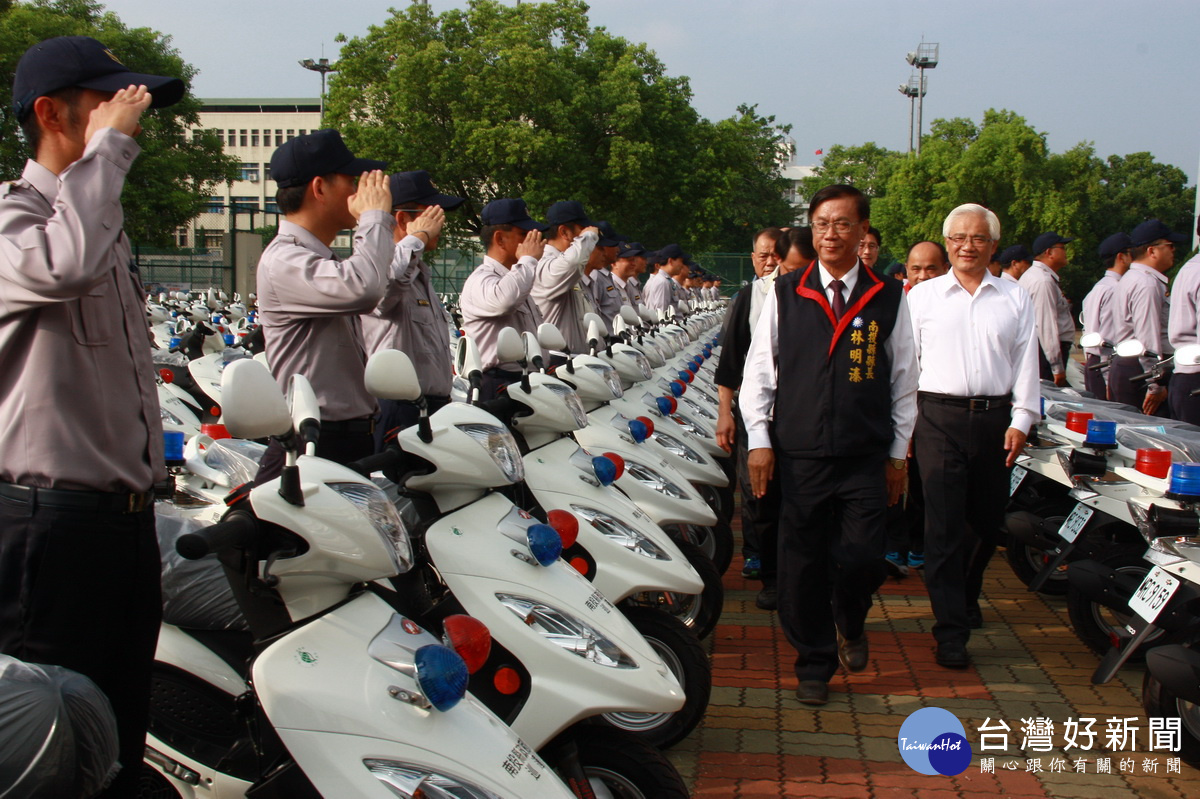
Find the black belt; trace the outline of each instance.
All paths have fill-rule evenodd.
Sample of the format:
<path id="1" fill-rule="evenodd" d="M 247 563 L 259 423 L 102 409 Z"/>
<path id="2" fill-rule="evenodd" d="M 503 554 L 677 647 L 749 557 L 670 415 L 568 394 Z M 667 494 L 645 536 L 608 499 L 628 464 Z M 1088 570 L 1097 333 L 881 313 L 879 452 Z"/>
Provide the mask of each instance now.
<path id="1" fill-rule="evenodd" d="M 361 418 L 341 421 L 325 422 L 321 422 L 321 433 L 327 433 L 358 434 L 372 434 L 374 431 L 374 418 Z"/>
<path id="2" fill-rule="evenodd" d="M 1011 395 L 972 397 L 965 397 L 927 392 L 918 392 L 918 397 L 923 400 L 945 405 L 965 408 L 972 412 L 979 412 L 1011 407 Z"/>
<path id="3" fill-rule="evenodd" d="M 24 486 L 8 483 L 0 483 L 0 497 L 29 505 L 51 507 L 101 513 L 130 514 L 139 513 L 154 504 L 154 491 L 136 492 L 108 492 L 54 489 Z"/>
<path id="4" fill-rule="evenodd" d="M 502 379 L 519 380 L 524 374 L 520 371 L 507 370 L 497 367 L 491 367 L 482 371 L 482 375 Z"/>

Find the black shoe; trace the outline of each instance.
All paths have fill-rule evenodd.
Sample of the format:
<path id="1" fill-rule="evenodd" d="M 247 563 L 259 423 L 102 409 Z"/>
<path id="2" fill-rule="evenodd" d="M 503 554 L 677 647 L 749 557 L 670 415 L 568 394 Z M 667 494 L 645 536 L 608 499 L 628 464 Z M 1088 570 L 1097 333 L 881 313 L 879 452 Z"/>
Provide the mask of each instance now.
<path id="1" fill-rule="evenodd" d="M 825 681 L 817 680 L 802 680 L 799 683 L 796 693 L 796 698 L 800 703 L 808 705 L 823 705 L 827 703 L 829 695 L 828 685 Z"/>
<path id="2" fill-rule="evenodd" d="M 981 610 L 979 606 L 975 604 L 975 606 L 968 607 L 967 612 L 968 624 L 971 629 L 981 629 L 983 626 L 983 619 Z"/>
<path id="3" fill-rule="evenodd" d="M 770 611 L 776 610 L 778 606 L 777 587 L 774 585 L 766 585 L 757 595 L 755 602 L 757 608 Z"/>
<path id="4" fill-rule="evenodd" d="M 839 643 L 838 654 L 841 665 L 849 672 L 861 672 L 867 667 L 869 650 L 866 633 L 853 640 L 843 639 L 839 633 Z"/>
<path id="5" fill-rule="evenodd" d="M 970 664 L 970 658 L 964 643 L 956 642 L 945 642 L 938 644 L 936 652 L 936 660 L 937 664 L 946 668 L 957 669 L 966 669 Z"/>

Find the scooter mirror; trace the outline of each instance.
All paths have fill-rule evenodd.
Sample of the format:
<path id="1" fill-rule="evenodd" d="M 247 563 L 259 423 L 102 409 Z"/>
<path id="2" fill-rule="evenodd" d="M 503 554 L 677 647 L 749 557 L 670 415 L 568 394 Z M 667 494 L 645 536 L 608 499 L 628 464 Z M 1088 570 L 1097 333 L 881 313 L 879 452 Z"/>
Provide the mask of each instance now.
<path id="1" fill-rule="evenodd" d="M 292 427 L 296 430 L 301 430 L 306 423 L 315 422 L 319 423 L 321 419 L 320 406 L 319 401 L 309 380 L 303 374 L 294 374 L 290 379 L 287 400 L 291 415 Z"/>
<path id="2" fill-rule="evenodd" d="M 593 322 L 597 325 L 602 337 L 608 334 L 608 326 L 600 315 L 594 312 L 589 312 L 584 314 L 583 321 L 584 326 L 588 331 L 588 338 L 591 339 L 592 335 L 590 331 L 590 326 Z"/>
<path id="3" fill-rule="evenodd" d="M 242 359 L 230 363 L 223 371 L 221 385 L 222 408 L 224 424 L 231 435 L 237 438 L 256 439 L 285 435 L 291 431 L 291 419 L 285 399 L 270 371 L 264 364 L 252 359 Z"/>
<path id="4" fill-rule="evenodd" d="M 556 326 L 550 323 L 542 323 L 538 328 L 537 333 L 537 337 L 540 344 L 544 349 L 561 351 L 566 349 L 566 342 L 561 333 Z"/>
<path id="5" fill-rule="evenodd" d="M 603 324 L 596 315 L 592 314 L 586 315 L 594 317 L 587 322 L 587 340 L 589 347 L 594 345 L 598 348 L 604 348 L 606 344 Z"/>
<path id="6" fill-rule="evenodd" d="M 477 347 L 469 337 L 463 336 L 456 341 L 456 370 L 459 375 L 467 377 L 476 372 L 482 372 L 482 363 Z"/>
<path id="7" fill-rule="evenodd" d="M 658 321 L 658 317 L 657 312 L 645 306 L 640 306 L 638 310 L 639 317 L 644 321 L 652 324 Z"/>
<path id="8" fill-rule="evenodd" d="M 525 344 L 521 335 L 514 328 L 506 327 L 500 331 L 497 341 L 497 353 L 501 362 L 515 362 L 524 364 L 527 356 Z"/>
<path id="9" fill-rule="evenodd" d="M 1097 332 L 1090 332 L 1081 336 L 1079 344 L 1084 348 L 1098 348 L 1104 345 L 1103 336 Z"/>
<path id="10" fill-rule="evenodd" d="M 620 309 L 620 317 L 628 326 L 635 327 L 641 324 L 642 320 L 637 310 L 632 305 L 623 305 Z"/>
<path id="11" fill-rule="evenodd" d="M 1183 365 L 1190 366 L 1200 365 L 1200 344 L 1188 344 L 1182 346 L 1175 350 L 1174 355 L 1174 360 L 1177 367 Z"/>
<path id="12" fill-rule="evenodd" d="M 1145 354 L 1145 347 L 1138 339 L 1129 339 L 1118 344 L 1114 351 L 1116 355 L 1122 357 L 1139 357 Z"/>
<path id="13" fill-rule="evenodd" d="M 365 372 L 365 385 L 369 393 L 376 398 L 392 400 L 415 401 L 421 396 L 419 381 L 410 358 L 400 350 L 387 349 L 376 352 L 368 361 Z"/>
<path id="14" fill-rule="evenodd" d="M 527 331 L 523 334 L 525 353 L 525 357 L 533 369 L 540 371 L 544 366 L 542 359 L 542 349 L 537 337 L 534 333 Z"/>
<path id="15" fill-rule="evenodd" d="M 614 335 L 619 336 L 626 332 L 630 328 L 623 317 L 619 315 L 614 318 L 612 324 L 612 331 Z"/>

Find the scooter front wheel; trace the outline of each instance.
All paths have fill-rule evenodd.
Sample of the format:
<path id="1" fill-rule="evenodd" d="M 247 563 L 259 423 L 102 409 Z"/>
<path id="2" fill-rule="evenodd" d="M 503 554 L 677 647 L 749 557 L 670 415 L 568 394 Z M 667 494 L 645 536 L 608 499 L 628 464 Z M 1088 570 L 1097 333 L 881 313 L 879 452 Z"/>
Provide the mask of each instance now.
<path id="1" fill-rule="evenodd" d="M 686 785 L 676 769 L 665 756 L 651 745 L 619 731 L 597 726 L 581 726 L 576 735 L 580 759 L 585 774 L 597 799 L 687 799 L 690 795 Z"/>
<path id="2" fill-rule="evenodd" d="M 622 607 L 623 613 L 654 650 L 683 688 L 686 702 L 678 711 L 666 713 L 620 712 L 604 714 L 601 718 L 603 722 L 625 732 L 630 733 L 658 748 L 667 748 L 684 739 L 698 726 L 706 711 L 711 691 L 711 664 L 697 638 L 677 619 L 657 609 L 640 607 Z"/>
<path id="3" fill-rule="evenodd" d="M 1114 638 L 1124 638 L 1132 618 L 1127 606 L 1122 609 L 1111 608 L 1072 588 L 1067 595 L 1067 606 L 1070 622 L 1079 639 L 1100 656 L 1106 654 L 1113 643 Z M 1118 545 L 1097 560 L 1101 564 L 1129 577 L 1133 585 L 1139 583 L 1151 569 L 1150 564 L 1143 559 L 1144 546 Z M 1162 635 L 1160 630 L 1148 637 L 1140 649 L 1130 655 L 1127 662 L 1134 663 L 1144 660 L 1146 650 L 1159 643 Z"/>
<path id="4" fill-rule="evenodd" d="M 1144 676 L 1142 690 L 1142 702 L 1148 718 L 1176 718 L 1180 720 L 1180 747 L 1177 753 L 1180 758 L 1194 767 L 1200 767 L 1200 706 L 1180 697 L 1175 694 L 1147 671 Z"/>
<path id="5" fill-rule="evenodd" d="M 734 550 L 734 537 L 729 523 L 719 520 L 715 526 L 702 526 L 690 524 L 683 524 L 664 527 L 673 538 L 695 544 L 715 565 L 719 574 L 723 575 L 732 561 Z"/>
<path id="6" fill-rule="evenodd" d="M 712 562 L 697 546 L 686 541 L 679 541 L 675 543 L 704 582 L 704 588 L 700 594 L 684 594 L 675 592 L 655 591 L 642 592 L 630 598 L 630 602 L 638 606 L 656 608 L 678 619 L 699 639 L 707 638 L 719 621 L 723 610 L 724 592 L 721 576 Z"/>

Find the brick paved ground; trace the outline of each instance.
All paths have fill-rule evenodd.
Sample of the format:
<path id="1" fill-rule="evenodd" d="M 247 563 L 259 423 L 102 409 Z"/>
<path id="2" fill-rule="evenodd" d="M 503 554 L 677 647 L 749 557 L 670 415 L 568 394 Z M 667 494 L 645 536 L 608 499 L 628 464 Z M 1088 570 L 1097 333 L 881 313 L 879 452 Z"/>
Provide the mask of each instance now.
<path id="1" fill-rule="evenodd" d="M 1168 753 L 1148 753 L 1147 724 L 1140 700 L 1141 668 L 1131 665 L 1106 686 L 1092 686 L 1090 677 L 1099 660 L 1070 631 L 1064 601 L 1031 594 L 1011 573 L 1000 551 L 989 568 L 983 605 L 985 627 L 972 635 L 973 668 L 953 672 L 935 665 L 929 629 L 933 619 L 921 577 L 887 581 L 867 622 L 872 656 L 867 671 L 851 676 L 840 672 L 831 683 L 831 702 L 815 709 L 795 701 L 794 653 L 784 639 L 773 614 L 758 610 L 753 601 L 760 584 L 741 579 L 739 557 L 726 575 L 726 602 L 722 622 L 708 642 L 713 660 L 713 692 L 708 714 L 698 730 L 669 753 L 681 772 L 691 783 L 695 797 L 941 797 L 1200 797 L 1200 772 L 1183 763 L 1180 773 L 1166 774 Z M 976 748 L 983 719 L 1004 719 L 1012 728 L 1007 754 L 994 752 L 995 774 L 982 772 L 978 751 L 969 768 L 958 777 L 926 776 L 909 769 L 898 754 L 897 737 L 901 723 L 911 712 L 930 705 L 949 710 L 963 721 L 969 742 Z M 1057 722 L 1053 743 L 1062 747 L 1062 721 L 1096 716 L 1097 747 L 1090 752 L 1021 752 L 1021 718 L 1045 717 Z M 1137 716 L 1139 751 L 1103 752 L 1105 719 Z M 1113 774 L 1097 774 L 1096 757 L 1110 757 Z M 1041 758 L 1042 773 L 1027 773 L 1028 758 Z M 1157 774 L 1143 773 L 1146 757 L 1157 759 Z M 1050 770 L 1053 758 L 1066 760 L 1066 773 Z M 1074 760 L 1086 756 L 1086 773 L 1076 773 Z M 1121 758 L 1133 759 L 1132 767 L 1121 769 Z"/>

